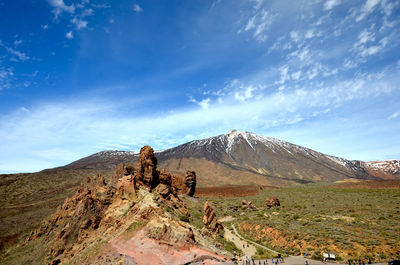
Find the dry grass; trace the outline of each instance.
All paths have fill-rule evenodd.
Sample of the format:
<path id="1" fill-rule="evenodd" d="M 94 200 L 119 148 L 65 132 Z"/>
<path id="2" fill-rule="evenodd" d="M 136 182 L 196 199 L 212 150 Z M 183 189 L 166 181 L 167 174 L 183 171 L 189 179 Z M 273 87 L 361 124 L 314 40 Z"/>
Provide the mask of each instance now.
<path id="1" fill-rule="evenodd" d="M 400 189 L 359 189 L 349 188 L 343 189 L 317 185 L 306 185 L 296 187 L 262 190 L 258 194 L 250 196 L 233 198 L 199 198 L 197 203 L 188 200 L 189 207 L 195 224 L 201 227 L 202 207 L 205 201 L 210 201 L 215 209 L 219 218 L 230 215 L 236 218 L 234 222 L 241 233 L 250 239 L 287 254 L 298 254 L 304 251 L 310 256 L 318 257 L 325 251 L 335 252 L 340 258 L 376 257 L 377 252 L 386 258 L 397 258 L 400 253 Z M 268 210 L 264 208 L 265 197 L 278 196 L 282 206 Z M 241 199 L 251 201 L 258 207 L 254 210 L 246 210 L 241 208 Z M 232 211 L 233 206 L 239 207 L 239 212 Z"/>

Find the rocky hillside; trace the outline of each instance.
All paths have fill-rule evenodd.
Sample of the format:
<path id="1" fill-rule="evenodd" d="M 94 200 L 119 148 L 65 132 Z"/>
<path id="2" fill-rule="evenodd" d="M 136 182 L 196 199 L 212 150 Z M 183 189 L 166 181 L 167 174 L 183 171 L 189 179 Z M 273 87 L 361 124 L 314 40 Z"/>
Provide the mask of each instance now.
<path id="1" fill-rule="evenodd" d="M 218 240 L 222 240 L 219 232 L 224 229 L 221 224 L 217 222 L 214 211 L 207 204 L 204 213 L 204 226 L 202 230 L 190 223 L 192 218 L 181 196 L 192 196 L 195 191 L 196 181 L 196 174 L 190 170 L 185 178 L 168 173 L 157 169 L 157 160 L 151 147 L 145 146 L 141 150 L 136 166 L 121 164 L 116 167 L 113 177 L 107 182 L 101 174 L 86 178 L 80 186 L 74 196 L 66 199 L 53 216 L 44 221 L 41 226 L 30 234 L 25 241 L 9 249 L 1 258 L 1 264 L 144 264 L 195 264 L 206 261 L 221 262 L 230 259 L 230 254 L 223 249 L 216 247 Z"/>
<path id="2" fill-rule="evenodd" d="M 345 159 L 323 154 L 314 150 L 269 137 L 265 137 L 252 133 L 233 130 L 229 133 L 201 140 L 197 140 L 169 149 L 156 153 L 161 167 L 178 174 L 184 174 L 188 168 L 192 168 L 197 172 L 199 184 L 203 186 L 210 186 L 230 184 L 243 184 L 254 183 L 262 185 L 287 185 L 295 183 L 303 183 L 323 181 L 332 182 L 348 178 L 365 179 L 386 179 L 399 177 L 399 161 L 364 162 Z M 138 160 L 138 154 L 134 152 L 114 151 L 103 151 L 69 164 L 65 168 L 76 169 L 111 168 L 121 162 L 129 162 Z"/>
<path id="3" fill-rule="evenodd" d="M 400 177 L 400 161 L 398 160 L 387 160 L 385 161 L 378 161 L 366 162 L 362 162 L 362 167 L 364 167 L 370 175 L 377 177 L 381 179 L 399 179 Z"/>

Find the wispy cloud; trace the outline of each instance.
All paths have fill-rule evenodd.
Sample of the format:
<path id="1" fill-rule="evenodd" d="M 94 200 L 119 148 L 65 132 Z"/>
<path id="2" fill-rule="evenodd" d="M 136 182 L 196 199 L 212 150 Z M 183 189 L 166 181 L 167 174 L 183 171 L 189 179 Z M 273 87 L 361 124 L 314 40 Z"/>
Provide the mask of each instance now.
<path id="1" fill-rule="evenodd" d="M 387 118 L 390 120 L 398 118 L 400 115 L 400 111 L 396 111 L 396 112 L 392 114 Z"/>
<path id="2" fill-rule="evenodd" d="M 237 32 L 238 34 L 246 32 L 252 32 L 253 34 L 253 38 L 257 40 L 258 41 L 263 42 L 267 40 L 268 36 L 268 31 L 270 28 L 274 20 L 275 15 L 271 13 L 264 9 L 262 9 L 256 8 L 258 6 L 258 2 L 256 2 L 255 5 L 255 10 L 255 14 L 248 18 L 246 25 L 240 28 Z"/>
<path id="3" fill-rule="evenodd" d="M 14 61 L 16 59 L 20 61 L 25 61 L 30 59 L 31 58 L 24 53 L 7 46 L 0 40 L 0 47 L 2 47 L 8 52 L 8 56 L 11 56 L 12 60 L 14 57 Z"/>
<path id="4" fill-rule="evenodd" d="M 88 22 L 83 20 L 76 17 L 75 17 L 71 20 L 71 24 L 72 22 L 76 27 L 79 30 L 83 28 L 86 28 L 88 24 Z"/>
<path id="5" fill-rule="evenodd" d="M 325 2 L 324 5 L 324 10 L 330 10 L 334 7 L 339 5 L 342 2 L 339 0 L 329 0 Z"/>
<path id="6" fill-rule="evenodd" d="M 379 4 L 380 0 L 367 0 L 365 4 L 362 6 L 360 14 L 357 16 L 356 21 L 360 21 L 362 20 L 373 11 L 378 4 Z"/>
<path id="7" fill-rule="evenodd" d="M 327 108 L 337 107 L 353 100 L 378 96 L 396 89 L 393 82 L 399 81 L 397 77 L 391 84 L 386 81 L 375 81 L 367 76 L 362 76 L 354 80 L 350 80 L 318 89 L 302 88 L 284 93 L 280 92 L 269 94 L 265 94 L 250 85 L 245 86 L 241 96 L 243 100 L 236 100 L 236 92 L 231 96 L 225 97 L 223 102 L 212 102 L 210 98 L 206 98 L 200 101 L 196 101 L 199 107 L 189 109 L 185 108 L 168 113 L 155 115 L 150 113 L 139 116 L 126 116 L 114 115 L 125 104 L 117 105 L 115 103 L 82 101 L 55 103 L 33 107 L 29 112 L 21 111 L 5 116 L 0 117 L 0 144 L 12 153 L 17 153 L 26 158 L 26 168 L 22 165 L 8 170 L 29 170 L 42 169 L 44 165 L 39 163 L 37 167 L 32 161 L 43 161 L 47 163 L 45 167 L 60 165 L 94 152 L 99 151 L 99 146 L 105 147 L 106 143 L 113 143 L 112 149 L 119 145 L 138 150 L 143 144 L 151 144 L 157 149 L 164 149 L 194 138 L 216 134 L 229 130 L 231 127 L 246 128 L 263 131 L 301 123 L 308 120 L 316 115 L 325 115 Z M 1 161 L 12 164 L 9 158 L 11 154 L 7 152 L 7 157 L 0 154 Z M 182 135 L 191 134 L 191 139 L 182 139 Z M 205 128 L 209 128 L 206 135 L 203 135 Z M 381 88 L 387 86 L 386 91 Z M 29 132 L 24 128 L 30 128 Z"/>
<path id="8" fill-rule="evenodd" d="M 0 91 L 6 88 L 12 87 L 11 86 L 11 79 L 14 75 L 14 69 L 10 67 L 11 68 L 7 68 L 1 65 L 0 66 Z"/>
<path id="9" fill-rule="evenodd" d="M 56 20 L 62 12 L 74 13 L 75 9 L 75 7 L 73 4 L 69 5 L 69 6 L 64 3 L 64 0 L 48 0 L 49 4 L 53 7 L 53 12 L 55 16 Z"/>

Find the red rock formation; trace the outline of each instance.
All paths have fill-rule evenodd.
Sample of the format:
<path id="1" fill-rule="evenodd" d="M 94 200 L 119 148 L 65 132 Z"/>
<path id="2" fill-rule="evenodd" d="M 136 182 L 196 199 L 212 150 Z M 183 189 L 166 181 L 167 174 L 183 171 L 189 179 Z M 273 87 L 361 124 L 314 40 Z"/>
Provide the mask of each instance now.
<path id="1" fill-rule="evenodd" d="M 186 174 L 185 180 L 185 184 L 188 190 L 186 194 L 192 197 L 194 196 L 196 187 L 196 173 L 193 171 L 187 171 Z"/>
<path id="2" fill-rule="evenodd" d="M 265 203 L 265 207 L 268 209 L 271 209 L 269 208 L 280 206 L 280 202 L 278 198 L 276 197 L 270 197 L 272 198 L 267 198 Z"/>
<path id="3" fill-rule="evenodd" d="M 137 164 L 135 177 L 137 182 L 142 185 L 147 187 L 151 190 L 156 187 L 159 183 L 159 174 L 157 170 L 157 160 L 154 154 L 154 149 L 149 146 L 145 146 L 141 148 L 139 160 Z"/>
<path id="4" fill-rule="evenodd" d="M 215 234 L 218 234 L 223 228 L 222 224 L 218 222 L 216 215 L 214 210 L 208 202 L 207 201 L 204 205 L 204 214 L 203 218 L 204 228 L 209 231 L 210 231 Z"/>
<path id="5" fill-rule="evenodd" d="M 47 257 L 49 264 L 57 264 L 64 261 L 94 242 L 105 233 L 115 231 L 124 225 L 123 217 L 127 215 L 139 222 L 148 223 L 153 220 L 157 220 L 156 225 L 167 220 L 172 221 L 168 225 L 164 223 L 160 232 L 155 238 L 151 233 L 147 235 L 172 246 L 179 246 L 195 243 L 194 233 L 190 225 L 180 221 L 190 221 L 190 215 L 186 205 L 178 196 L 178 192 L 193 194 L 195 189 L 196 177 L 194 172 L 188 172 L 185 183 L 185 178 L 172 175 L 163 169 L 160 173 L 157 169 L 157 160 L 151 147 L 146 146 L 141 149 L 140 157 L 136 169 L 131 165 L 120 164 L 115 167 L 115 172 L 107 185 L 102 175 L 87 177 L 74 196 L 65 200 L 64 204 L 58 208 L 54 216 L 29 237 L 28 241 L 40 237 L 44 237 L 51 242 Z M 217 233 L 222 227 L 217 221 L 213 210 L 205 207 L 207 227 Z M 170 208 L 179 221 L 164 212 L 166 206 Z M 146 197 L 144 204 L 140 203 L 139 193 Z M 143 188 L 153 194 L 140 190 Z M 153 229 L 149 227 L 148 232 Z"/>

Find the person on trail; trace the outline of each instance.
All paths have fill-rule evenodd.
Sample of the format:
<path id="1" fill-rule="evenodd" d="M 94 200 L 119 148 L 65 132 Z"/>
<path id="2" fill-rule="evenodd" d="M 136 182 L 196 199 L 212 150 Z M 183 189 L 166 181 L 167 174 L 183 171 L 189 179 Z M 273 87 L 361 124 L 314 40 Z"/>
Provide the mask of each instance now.
<path id="1" fill-rule="evenodd" d="M 272 258 L 272 264 L 274 264 L 274 258 Z"/>
<path id="2" fill-rule="evenodd" d="M 365 262 L 363 258 L 362 263 L 362 265 L 365 265 Z"/>
<path id="3" fill-rule="evenodd" d="M 305 264 L 305 265 L 309 265 L 308 261 L 306 259 Z"/>
<path id="4" fill-rule="evenodd" d="M 370 258 L 368 258 L 368 264 L 372 264 L 372 262 Z"/>

